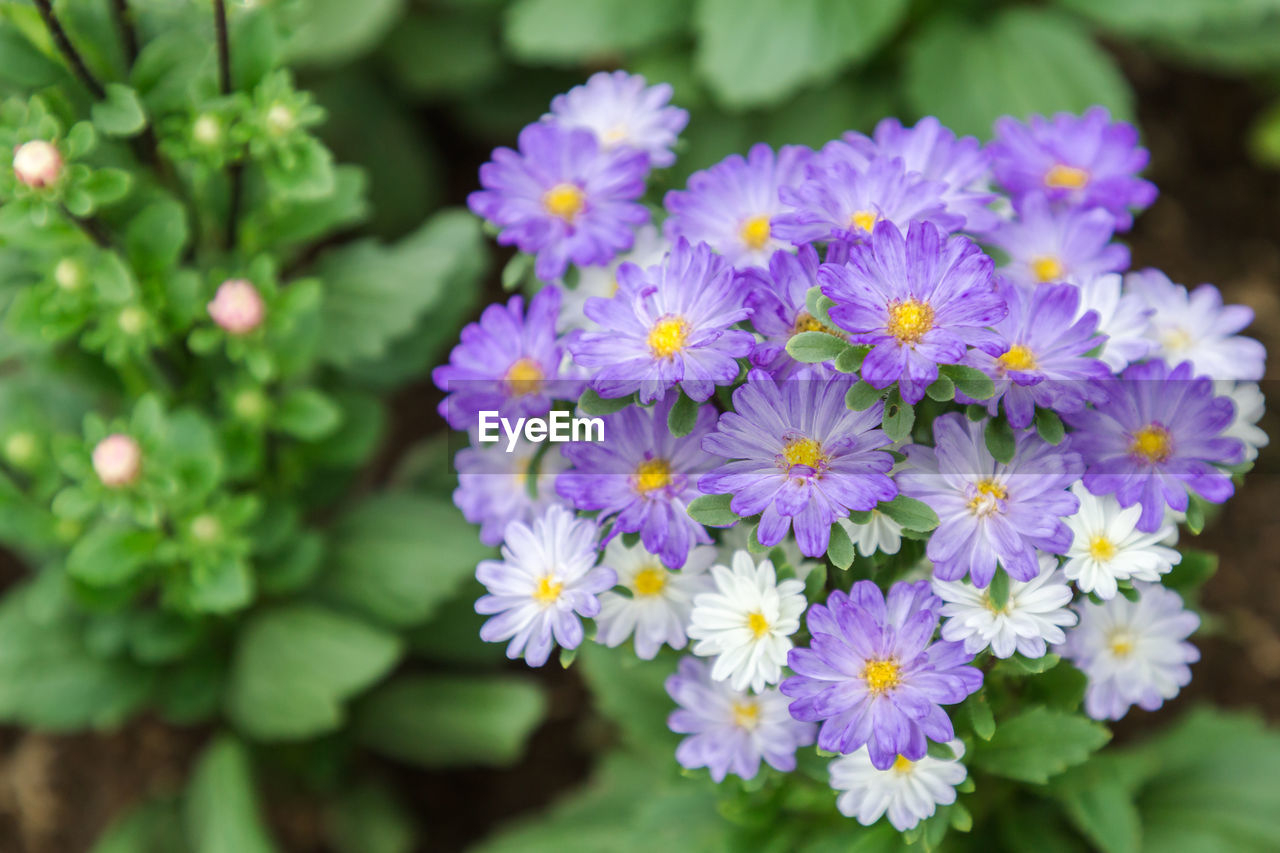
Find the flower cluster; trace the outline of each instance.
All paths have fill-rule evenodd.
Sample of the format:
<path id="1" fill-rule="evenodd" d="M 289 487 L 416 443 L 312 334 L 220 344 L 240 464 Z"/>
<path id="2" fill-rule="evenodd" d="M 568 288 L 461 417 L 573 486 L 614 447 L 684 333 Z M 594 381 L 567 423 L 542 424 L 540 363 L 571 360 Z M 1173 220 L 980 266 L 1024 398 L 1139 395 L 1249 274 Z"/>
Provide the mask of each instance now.
<path id="1" fill-rule="evenodd" d="M 829 775 L 842 814 L 908 831 L 971 784 L 963 759 L 990 731 L 953 711 L 964 702 L 1008 716 L 1024 698 L 1009 680 L 1074 666 L 1086 682 L 1082 712 L 1100 721 L 1159 706 L 1189 680 L 1198 618 L 1166 580 L 1185 559 L 1176 547 L 1181 526 L 1198 533 L 1208 506 L 1225 501 L 1261 445 L 1263 347 L 1240 333 L 1253 316 L 1207 284 L 1190 291 L 1155 270 L 1129 271 L 1130 251 L 1116 239 L 1155 198 L 1136 130 L 1101 110 L 997 122 L 992 143 L 958 137 L 931 117 L 910 128 L 888 118 L 869 136 L 851 132 L 819 149 L 758 145 L 693 174 L 685 186 L 643 205 L 649 169 L 670 166 L 687 114 L 669 104 L 672 88 L 614 71 L 554 99 L 550 112 L 484 166 L 470 207 L 498 227 L 498 241 L 536 256 L 531 298 L 488 307 L 436 375 L 450 425 L 470 431 L 481 408 L 528 416 L 569 409 L 602 420 L 603 438 L 544 449 L 525 443 L 514 456 L 472 447 L 459 452 L 457 501 L 487 543 L 503 543 L 502 560 L 481 563 L 483 635 L 540 666 L 556 644 L 571 651 L 588 635 L 581 620 L 595 618 L 595 642 L 667 662 L 679 764 L 752 779 L 764 763 L 785 774 L 808 744 L 836 754 Z"/>

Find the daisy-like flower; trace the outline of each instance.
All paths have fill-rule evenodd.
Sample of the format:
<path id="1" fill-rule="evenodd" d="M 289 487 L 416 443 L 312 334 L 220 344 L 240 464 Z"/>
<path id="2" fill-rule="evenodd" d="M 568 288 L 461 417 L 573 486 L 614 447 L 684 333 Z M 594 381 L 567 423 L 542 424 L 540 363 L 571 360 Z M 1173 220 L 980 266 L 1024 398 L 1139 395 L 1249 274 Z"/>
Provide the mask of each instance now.
<path id="1" fill-rule="evenodd" d="M 977 588 L 988 587 L 999 562 L 1014 580 L 1031 581 L 1040 573 L 1036 549 L 1062 554 L 1071 543 L 1071 532 L 1062 519 L 1078 510 L 1078 500 L 1067 490 L 1083 469 L 1079 454 L 1046 443 L 1031 431 L 1015 432 L 1015 454 L 1008 464 L 996 462 L 986 447 L 983 424 L 956 412 L 939 416 L 932 424 L 936 448 L 913 445 L 905 449 L 911 467 L 897 476 L 901 493 L 925 502 L 939 515 L 940 523 L 929 539 L 926 551 L 938 579 L 955 582 L 968 573 Z"/>
<path id="2" fill-rule="evenodd" d="M 583 441 L 566 444 L 561 451 L 574 467 L 558 476 L 555 486 L 559 494 L 579 510 L 598 511 L 600 523 L 613 518 L 611 537 L 621 533 L 638 533 L 646 549 L 659 556 L 669 568 L 681 568 L 694 544 L 709 544 L 711 540 L 704 527 L 688 516 L 687 504 L 698 496 L 697 477 L 719 461 L 700 447 L 701 441 L 714 427 L 716 416 L 713 406 L 700 408 L 693 430 L 686 436 L 675 438 L 668 428 L 668 415 L 677 395 L 671 394 L 650 408 L 632 406 L 604 417 L 604 442 Z"/>
<path id="3" fill-rule="evenodd" d="M 1052 556 L 1041 554 L 1039 558 L 1039 574 L 1029 582 L 1010 580 L 1007 602 L 998 609 L 987 590 L 981 590 L 964 581 L 943 581 L 935 579 L 932 583 L 933 592 L 945 602 L 940 612 L 945 618 L 941 635 L 946 640 L 963 642 L 966 653 L 975 654 L 989 647 L 997 658 L 1008 658 L 1017 652 L 1030 659 L 1043 657 L 1047 651 L 1046 643 L 1058 644 L 1066 640 L 1062 627 L 1075 625 L 1078 617 L 1069 607 L 1073 594 Z"/>
<path id="4" fill-rule="evenodd" d="M 506 652 L 509 659 L 523 656 L 530 666 L 542 666 L 548 659 L 554 644 L 570 650 L 581 644 L 584 634 L 580 617 L 592 618 L 601 610 L 598 595 L 616 584 L 616 573 L 610 568 L 595 565 L 598 554 L 596 525 L 590 519 L 578 519 L 563 506 L 553 506 L 530 526 L 516 520 L 508 524 L 501 560 L 481 560 L 475 574 L 489 593 L 476 600 L 475 612 L 491 616 L 480 629 L 481 639 L 487 642 L 509 642 Z"/>
<path id="5" fill-rule="evenodd" d="M 720 560 L 722 564 L 731 564 L 734 555 L 737 551 L 749 549 L 754 538 L 754 531 L 749 525 L 738 524 L 721 531 L 719 541 Z M 805 580 L 812 571 L 826 563 L 807 559 L 800 551 L 793 538 L 787 538 L 773 547 L 781 550 L 784 564 L 790 566 L 799 580 Z"/>
<path id="6" fill-rule="evenodd" d="M 989 235 L 991 242 L 1008 253 L 1009 263 L 1000 271 L 1008 278 L 1020 284 L 1029 285 L 1068 282 L 1076 284 L 1087 278 L 1128 268 L 1130 260 L 1129 249 L 1123 245 L 1111 242 L 1115 225 L 1113 217 L 1101 208 L 1068 208 L 1055 211 L 1044 194 L 1036 193 L 1025 197 L 1017 206 L 1017 218 L 1003 224 Z"/>
<path id="7" fill-rule="evenodd" d="M 915 762 L 925 758 L 928 740 L 945 743 L 955 739 L 953 727 L 941 705 L 958 703 L 982 686 L 983 672 L 967 664 L 973 659 L 958 642 L 931 641 L 938 624 L 941 601 L 930 592 L 928 582 L 895 583 L 886 597 L 872 581 L 858 581 L 848 593 L 832 592 L 825 606 L 815 603 L 809 610 L 806 623 L 813 638 L 810 648 L 794 648 L 787 661 L 796 674 L 782 683 L 780 690 L 794 699 L 789 710 L 797 720 L 822 723 L 817 742 L 820 749 L 847 754 L 866 746 L 871 764 L 878 770 L 889 770 L 900 757 Z"/>
<path id="8" fill-rule="evenodd" d="M 689 119 L 688 111 L 669 105 L 674 90 L 667 82 L 648 87 L 644 77 L 620 71 L 595 73 L 583 84 L 553 98 L 550 114 L 543 118 L 571 128 L 584 128 L 594 133 L 603 150 L 627 147 L 645 152 L 655 167 L 666 167 L 675 162 L 675 156 L 671 149 Z"/>
<path id="9" fill-rule="evenodd" d="M 1063 112 L 1049 119 L 1036 115 L 1024 123 L 1005 116 L 995 123 L 996 137 L 988 149 L 996 179 L 1017 201 L 1032 193 L 1045 193 L 1051 201 L 1075 207 L 1101 207 L 1112 213 L 1118 230 L 1128 230 L 1133 221 L 1132 210 L 1146 208 L 1156 199 L 1157 191 L 1153 184 L 1136 176 L 1148 163 L 1149 152 L 1138 145 L 1138 130 L 1131 124 L 1113 121 L 1104 107 L 1092 107 L 1081 116 Z"/>
<path id="10" fill-rule="evenodd" d="M 647 224 L 636 230 L 634 247 L 628 252 L 618 256 L 609 265 L 579 267 L 579 276 L 575 287 L 563 291 L 563 306 L 560 312 L 557 328 L 562 333 L 577 329 L 591 329 L 594 325 L 585 315 L 585 303 L 592 298 L 611 299 L 619 290 L 618 269 L 624 263 L 630 263 L 645 268 L 661 263 L 669 248 L 669 244 L 654 225 Z"/>
<path id="11" fill-rule="evenodd" d="M 796 768 L 795 752 L 799 747 L 812 745 L 815 726 L 794 720 L 787 711 L 787 701 L 775 688 L 753 693 L 735 689 L 726 683 L 712 679 L 709 664 L 687 656 L 680 662 L 677 672 L 666 680 L 666 691 L 679 707 L 668 717 L 668 726 L 674 733 L 690 735 L 681 741 L 676 751 L 677 761 L 686 769 L 708 768 L 714 781 L 721 782 L 730 772 L 746 780 L 755 778 L 762 759 L 778 771 L 789 772 Z"/>
<path id="12" fill-rule="evenodd" d="M 823 264 L 818 273 L 825 294 L 837 303 L 828 313 L 834 323 L 851 333 L 851 341 L 872 346 L 861 367 L 862 378 L 876 388 L 885 388 L 897 380 L 903 400 L 912 404 L 923 398 L 926 387 L 938 378 L 938 364 L 955 364 L 964 357 L 967 345 L 989 340 L 990 333 L 984 328 L 1005 316 L 1008 307 L 992 287 L 992 262 L 974 243 L 961 236 L 946 237 L 930 223 L 912 223 L 905 238 L 894 224 L 877 223 L 869 240 L 852 246 L 846 265 Z"/>
<path id="13" fill-rule="evenodd" d="M 957 739 L 948 742 L 954 756 L 949 759 L 939 759 L 927 755 L 915 761 L 899 756 L 888 769 L 879 769 L 872 763 L 867 748 L 834 759 L 829 766 L 830 787 L 840 792 L 836 802 L 838 810 L 845 816 L 857 819 L 861 825 L 870 826 L 886 814 L 892 826 L 903 833 L 935 813 L 938 805 L 950 805 L 956 801 L 956 787 L 965 780 L 968 771 L 959 760 L 965 752 L 963 742 Z"/>
<path id="14" fill-rule="evenodd" d="M 1078 282 L 1080 297 L 1076 320 L 1092 310 L 1099 317 L 1097 333 L 1106 338 L 1097 357 L 1114 372 L 1119 373 L 1129 364 L 1147 357 L 1156 347 L 1147 335 L 1153 310 L 1144 305 L 1141 299 L 1124 291 L 1122 277 L 1116 273 L 1086 278 Z"/>
<path id="15" fill-rule="evenodd" d="M 856 550 L 864 556 L 869 557 L 878 552 L 888 555 L 897 554 L 901 547 L 903 526 L 879 510 L 873 509 L 867 522 L 858 524 L 847 518 L 837 520 L 855 546 Z"/>
<path id="16" fill-rule="evenodd" d="M 1235 405 L 1235 415 L 1231 425 L 1224 431 L 1223 436 L 1239 439 L 1245 445 L 1244 462 L 1251 462 L 1257 458 L 1259 449 L 1269 444 L 1269 435 L 1257 425 L 1265 413 L 1265 399 L 1258 384 L 1251 382 L 1234 382 L 1226 380 L 1214 380 L 1214 391 L 1215 395 L 1228 397 Z"/>
<path id="17" fill-rule="evenodd" d="M 547 454 L 538 461 L 539 444 L 520 439 L 508 453 L 504 447 L 471 447 L 460 450 L 453 461 L 458 475 L 458 487 L 453 493 L 453 500 L 468 522 L 481 525 L 479 536 L 482 543 L 493 547 L 502 543 L 506 526 L 513 520 L 528 524 L 553 504 L 562 502 L 554 488 L 556 475 L 569 466 L 560 454 Z"/>
<path id="18" fill-rule="evenodd" d="M 1242 441 L 1223 435 L 1234 419 L 1234 406 L 1229 398 L 1215 396 L 1211 379 L 1194 375 L 1191 362 L 1184 362 L 1172 369 L 1160 360 L 1129 366 L 1120 378 L 1106 383 L 1106 397 L 1096 407 L 1063 415 L 1072 428 L 1071 447 L 1082 455 L 1087 466 L 1082 482 L 1094 495 L 1114 494 L 1122 507 L 1140 504 L 1143 510 L 1136 529 L 1154 533 L 1163 524 L 1166 506 L 1183 513 L 1188 508 L 1188 489 L 1211 503 L 1222 503 L 1235 492 L 1230 476 L 1218 467 L 1239 464 L 1245 456 Z"/>
<path id="19" fill-rule="evenodd" d="M 694 173 L 689 179 L 686 190 L 667 192 L 663 203 L 670 214 L 664 224 L 665 235 L 673 242 L 681 236 L 694 243 L 705 242 L 737 268 L 763 267 L 775 251 L 789 246 L 773 232 L 773 224 L 784 208 L 779 196 L 780 187 L 797 185 L 804 177 L 804 167 L 812 152 L 801 146 L 782 146 L 776 154 L 767 144 L 759 143 L 751 148 L 746 158 L 735 154 L 706 170 Z"/>
<path id="20" fill-rule="evenodd" d="M 652 403 L 678 384 L 691 399 L 701 402 L 709 399 L 716 385 L 732 384 L 739 374 L 738 358 L 748 355 L 755 341 L 750 332 L 729 328 L 749 315 L 732 268 L 703 242 L 694 247 L 680 238 L 662 263 L 644 270 L 627 263 L 618 269 L 619 291 L 612 299 L 588 299 L 585 313 L 602 331 L 579 332 L 570 339 L 570 348 L 577 363 L 592 371 L 591 387 L 604 398 L 617 398 L 639 391 L 641 403 Z"/>
<path id="21" fill-rule="evenodd" d="M 1114 598 L 1121 580 L 1155 582 L 1183 558 L 1179 551 L 1167 546 L 1177 542 L 1177 525 L 1167 519 L 1153 532 L 1145 533 L 1136 529 L 1142 510 L 1137 504 L 1124 509 L 1112 495 L 1095 496 L 1080 482 L 1071 488 L 1080 503 L 1080 511 L 1064 520 L 1073 533 L 1072 545 L 1065 553 L 1067 560 L 1063 568 L 1067 579 L 1074 581 L 1082 592 L 1093 593 L 1106 600 Z"/>
<path id="22" fill-rule="evenodd" d="M 1101 397 L 1098 382 L 1111 378 L 1111 370 L 1102 362 L 1085 354 L 1100 344 L 1096 336 L 1097 315 L 1088 313 L 1078 319 L 1079 291 L 1073 284 L 1059 284 L 1028 289 L 1014 284 L 999 288 L 1009 308 L 1009 315 L 994 326 L 999 339 L 981 344 L 967 355 L 964 362 L 987 373 L 994 381 L 995 393 L 983 403 L 994 417 L 1001 402 L 1010 425 L 1018 430 L 1031 425 L 1037 405 L 1060 413 L 1074 411 Z M 957 392 L 957 400 L 968 403 L 979 402 Z"/>
<path id="23" fill-rule="evenodd" d="M 790 638 L 799 628 L 799 619 L 806 605 L 803 582 L 795 578 L 778 582 L 772 563 L 766 559 L 756 565 L 748 551 L 739 551 L 732 557 L 732 568 L 717 564 L 711 570 L 716 590 L 698 595 L 694 600 L 688 637 L 697 641 L 692 648 L 694 654 L 702 657 L 715 656 L 710 676 L 716 681 L 729 681 L 735 690 L 749 689 L 758 693 L 781 678 L 781 669 L 793 644 Z"/>
<path id="24" fill-rule="evenodd" d="M 435 368 L 432 373 L 433 382 L 447 395 L 437 409 L 454 429 L 465 430 L 475 428 L 479 411 L 496 411 L 506 418 L 540 416 L 549 411 L 553 399 L 577 399 L 582 387 L 575 370 L 565 370 L 565 345 L 555 332 L 562 291 L 557 286 L 546 286 L 530 302 L 527 315 L 523 311 L 524 301 L 521 295 L 513 296 L 506 306 L 495 304 L 486 308 L 477 322 L 468 325 L 460 332 L 460 342 L 450 353 L 449 363 Z"/>
<path id="25" fill-rule="evenodd" d="M 786 344 L 794 335 L 807 331 L 820 331 L 837 334 L 824 326 L 807 311 L 806 302 L 807 291 L 819 284 L 817 277 L 819 263 L 817 251 L 811 246 L 801 246 L 796 254 L 786 251 L 778 251 L 770 258 L 768 274 L 753 269 L 743 276 L 743 283 L 749 290 L 746 301 L 751 312 L 751 324 L 764 339 L 755 344 L 750 356 L 751 364 L 769 373 L 779 380 L 789 378 L 802 367 L 786 351 Z"/>
<path id="26" fill-rule="evenodd" d="M 1237 334 L 1254 320 L 1254 312 L 1245 305 L 1224 305 L 1219 290 L 1210 284 L 1202 284 L 1192 292 L 1153 268 L 1127 275 L 1125 288 L 1153 312 L 1147 336 L 1157 345 L 1153 354 L 1173 365 L 1186 360 L 1191 362 L 1197 375 L 1241 381 L 1255 381 L 1264 377 L 1266 349 L 1256 340 Z"/>
<path id="27" fill-rule="evenodd" d="M 716 549 L 710 546 L 693 547 L 681 571 L 671 571 L 665 568 L 658 558 L 639 545 L 627 548 L 618 537 L 606 547 L 604 563 L 617 572 L 619 586 L 625 588 L 627 596 L 615 590 L 600 593 L 601 610 L 597 618 L 597 641 L 609 647 L 619 646 L 634 634 L 636 656 L 646 660 L 653 659 L 664 643 L 675 649 L 683 649 L 687 641 L 687 630 L 693 597 L 714 587 L 707 570 L 716 559 Z"/>
<path id="28" fill-rule="evenodd" d="M 523 128 L 518 139 L 519 152 L 503 147 L 495 149 L 492 160 L 480 168 L 480 181 L 484 189 L 469 194 L 468 205 L 473 212 L 502 228 L 496 241 L 536 255 L 535 272 L 542 281 L 554 281 L 563 275 L 570 262 L 581 265 L 604 264 L 633 245 L 633 229 L 649 220 L 648 210 L 636 200 L 643 194 L 650 160 L 644 152 L 624 146 L 604 151 L 590 130 L 566 128 L 551 122 L 535 122 Z"/>
<path id="29" fill-rule="evenodd" d="M 963 217 L 947 211 L 942 199 L 946 184 L 927 180 L 917 172 L 908 172 L 901 159 L 875 158 L 860 170 L 841 160 L 824 166 L 812 161 L 807 170 L 807 179 L 795 187 L 781 187 L 779 196 L 789 209 L 775 221 L 774 234 L 797 245 L 818 241 L 865 239 L 870 235 L 876 223 L 883 220 L 903 231 L 912 220 L 930 221 L 945 233 L 956 230 L 964 224 Z"/>
<path id="30" fill-rule="evenodd" d="M 1085 712 L 1095 719 L 1121 719 L 1134 703 L 1149 711 L 1157 710 L 1166 699 L 1172 699 L 1191 679 L 1189 664 L 1199 660 L 1199 651 L 1186 640 L 1200 625 L 1199 616 L 1185 608 L 1182 600 L 1176 593 L 1157 584 L 1135 584 L 1140 596 L 1136 602 L 1121 596 L 1098 605 L 1083 599 L 1077 606 L 1080 613 L 1080 625 L 1068 632 L 1066 643 L 1057 650 L 1084 672 L 1088 679 L 1084 705 Z"/>
<path id="31" fill-rule="evenodd" d="M 721 415 L 714 432 L 702 440 L 703 450 L 733 460 L 699 478 L 699 490 L 709 494 L 732 494 L 731 509 L 742 518 L 762 514 L 757 533 L 761 545 L 774 546 L 793 529 L 802 554 L 817 558 L 827 551 L 831 525 L 854 510 L 868 510 L 895 497 L 898 491 L 888 475 L 894 459 L 881 449 L 892 443 L 879 427 L 881 412 L 879 404 L 863 412 L 849 410 L 843 401 L 854 380 L 844 375 L 825 376 L 805 370 L 792 379 L 778 383 L 758 371 L 733 393 L 734 411 Z"/>

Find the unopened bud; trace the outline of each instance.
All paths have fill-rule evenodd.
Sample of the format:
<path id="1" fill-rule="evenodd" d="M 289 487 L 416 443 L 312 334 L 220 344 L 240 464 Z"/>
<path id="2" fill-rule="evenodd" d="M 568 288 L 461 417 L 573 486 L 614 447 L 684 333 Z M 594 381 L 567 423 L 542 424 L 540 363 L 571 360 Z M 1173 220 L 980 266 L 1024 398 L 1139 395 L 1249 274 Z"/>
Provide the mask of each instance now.
<path id="1" fill-rule="evenodd" d="M 126 335 L 133 336 L 141 334 L 147 327 L 150 317 L 144 309 L 136 306 L 127 306 L 118 313 L 116 320 L 118 328 Z"/>
<path id="2" fill-rule="evenodd" d="M 213 147 L 220 144 L 223 136 L 222 125 L 217 116 L 209 114 L 203 114 L 196 119 L 192 127 L 192 136 L 195 142 L 206 147 Z"/>
<path id="3" fill-rule="evenodd" d="M 94 469 L 101 482 L 109 488 L 117 488 L 129 485 L 137 479 L 141 468 L 141 450 L 136 440 L 125 434 L 116 433 L 105 438 L 97 444 L 92 453 L 92 461 Z"/>
<path id="4" fill-rule="evenodd" d="M 77 291 L 84 282 L 85 276 L 85 271 L 82 264 L 77 259 L 65 258 L 58 262 L 54 269 L 53 276 L 55 281 L 59 288 L 68 291 Z"/>
<path id="5" fill-rule="evenodd" d="M 24 431 L 11 434 L 5 441 L 3 448 L 5 458 L 13 465 L 18 468 L 26 468 L 36 461 L 40 451 L 40 447 L 36 436 L 29 432 Z"/>
<path id="6" fill-rule="evenodd" d="M 232 335 L 242 335 L 253 331 L 263 322 L 265 307 L 261 296 L 252 283 L 243 279 L 230 279 L 220 285 L 213 300 L 208 303 L 207 310 L 215 323 Z"/>
<path id="7" fill-rule="evenodd" d="M 15 151 L 13 162 L 14 173 L 20 182 L 33 189 L 44 188 L 56 182 L 61 175 L 63 167 L 63 159 L 59 151 L 52 143 L 42 140 L 33 140 L 19 146 Z"/>
<path id="8" fill-rule="evenodd" d="M 276 136 L 283 135 L 293 130 L 296 124 L 296 118 L 292 109 L 282 104 L 275 104 L 268 111 L 266 115 L 266 124 L 269 131 Z"/>

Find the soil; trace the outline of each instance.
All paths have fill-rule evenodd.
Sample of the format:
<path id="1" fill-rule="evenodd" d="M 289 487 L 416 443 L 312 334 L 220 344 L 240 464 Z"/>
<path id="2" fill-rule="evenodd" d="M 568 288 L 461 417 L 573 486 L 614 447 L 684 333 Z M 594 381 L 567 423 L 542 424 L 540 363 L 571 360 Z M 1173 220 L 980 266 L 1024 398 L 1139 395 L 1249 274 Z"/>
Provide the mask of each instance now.
<path id="1" fill-rule="evenodd" d="M 1141 56 L 1121 55 L 1125 70 L 1137 89 L 1140 121 L 1153 156 L 1149 176 L 1161 189 L 1161 197 L 1130 234 L 1135 267 L 1156 266 L 1186 285 L 1213 280 L 1229 302 L 1251 305 L 1258 317 L 1250 333 L 1280 353 L 1280 174 L 1254 166 L 1245 148 L 1248 128 L 1266 102 L 1260 93 L 1242 82 L 1174 68 Z M 178 791 L 204 734 L 171 729 L 147 718 L 114 733 L 58 736 L 0 728 L 0 850 L 21 853 L 76 853 L 87 850 L 111 817 L 142 796 Z M 1183 695 L 1156 714 L 1132 713 L 1117 730 L 1120 739 L 1137 738 L 1198 701 L 1260 709 L 1271 721 L 1280 719 L 1280 558 L 1272 543 L 1280 539 L 1280 449 L 1274 446 L 1263 452 L 1242 490 L 1195 545 L 1221 554 L 1221 569 L 1204 591 L 1204 605 L 1220 617 L 1214 632 L 1201 642 L 1203 657 Z M 519 765 L 502 771 L 474 769 L 440 775 L 373 760 L 367 768 L 387 778 L 411 807 L 435 851 L 460 850 L 506 819 L 540 808 L 586 775 L 591 759 L 583 729 L 590 730 L 585 693 L 573 672 L 549 666 L 543 673 L 553 710 Z M 434 391 L 425 380 L 397 394 L 391 443 L 376 465 L 376 480 L 409 445 L 435 430 Z M 273 796 L 269 817 L 285 849 L 299 853 L 322 850 L 322 816 L 313 800 L 291 793 Z M 1280 418 L 1272 411 L 1263 424 L 1269 433 L 1280 436 Z M 1270 400 L 1280 401 L 1280 384 L 1271 380 L 1263 386 Z M 0 583 L 9 579 L 11 568 L 0 569 Z M 467 152 L 463 160 L 478 159 L 484 152 Z"/>

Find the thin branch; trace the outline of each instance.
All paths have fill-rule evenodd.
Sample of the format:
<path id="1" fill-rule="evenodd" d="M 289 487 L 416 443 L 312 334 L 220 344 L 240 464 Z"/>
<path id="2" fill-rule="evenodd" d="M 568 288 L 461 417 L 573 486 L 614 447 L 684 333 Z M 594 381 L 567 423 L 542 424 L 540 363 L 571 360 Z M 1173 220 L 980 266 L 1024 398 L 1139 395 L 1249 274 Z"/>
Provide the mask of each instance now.
<path id="1" fill-rule="evenodd" d="M 219 72 L 219 80 L 221 92 L 224 96 L 232 94 L 231 60 L 225 0 L 213 0 Z M 225 243 L 228 248 L 233 247 L 236 241 L 236 231 L 242 199 L 244 166 L 242 162 L 234 162 L 228 166 L 229 188 L 228 210 L 225 231 Z"/>
<path id="2" fill-rule="evenodd" d="M 128 5 L 127 0 L 113 0 L 111 5 L 124 49 L 127 66 L 131 70 L 136 61 L 139 51 L 139 44 L 136 31 L 133 25 L 132 18 Z"/>
<path id="3" fill-rule="evenodd" d="M 65 31 L 54 13 L 50 0 L 34 0 L 37 10 L 51 34 L 59 50 L 64 56 L 77 76 L 97 99 L 105 98 L 105 89 L 88 68 L 80 54 L 71 43 Z"/>
<path id="4" fill-rule="evenodd" d="M 110 237 L 98 221 L 75 216 L 63 205 L 62 211 L 66 218 L 79 227 L 99 248 L 109 248 L 111 244 Z"/>

